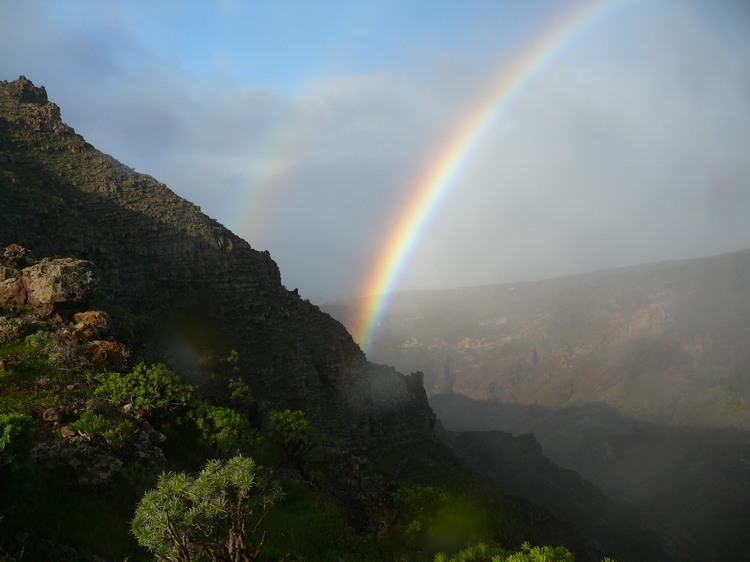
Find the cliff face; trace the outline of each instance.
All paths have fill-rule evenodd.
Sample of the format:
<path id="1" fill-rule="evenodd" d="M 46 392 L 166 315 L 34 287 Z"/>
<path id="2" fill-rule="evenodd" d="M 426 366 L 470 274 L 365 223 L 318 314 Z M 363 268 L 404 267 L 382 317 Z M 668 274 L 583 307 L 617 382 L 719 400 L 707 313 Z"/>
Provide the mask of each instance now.
<path id="1" fill-rule="evenodd" d="M 430 436 L 434 418 L 419 377 L 410 377 L 370 364 L 342 325 L 281 285 L 279 269 L 268 252 L 258 251 L 153 178 L 136 172 L 97 150 L 61 120 L 59 107 L 48 101 L 46 91 L 22 77 L 13 82 L 0 82 L 0 225 L 0 246 L 17 243 L 40 255 L 74 256 L 94 262 L 101 296 L 110 308 L 146 315 L 166 327 L 160 334 L 189 348 L 191 353 L 214 347 L 239 351 L 241 371 L 257 398 L 272 406 L 304 409 L 318 427 L 345 437 L 364 439 L 390 434 L 405 442 Z"/>

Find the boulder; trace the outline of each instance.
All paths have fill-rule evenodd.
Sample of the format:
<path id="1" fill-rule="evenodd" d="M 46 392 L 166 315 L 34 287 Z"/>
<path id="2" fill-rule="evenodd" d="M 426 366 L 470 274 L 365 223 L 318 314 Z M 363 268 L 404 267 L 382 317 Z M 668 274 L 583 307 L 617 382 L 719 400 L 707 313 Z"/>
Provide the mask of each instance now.
<path id="1" fill-rule="evenodd" d="M 110 326 L 109 315 L 103 311 L 89 310 L 91 311 L 78 312 L 73 315 L 73 325 L 70 332 L 74 338 L 89 341 L 102 335 L 107 333 Z"/>
<path id="2" fill-rule="evenodd" d="M 32 456 L 35 462 L 45 469 L 56 474 L 65 485 L 72 487 L 91 489 L 104 489 L 110 485 L 123 466 L 122 461 L 115 457 L 111 450 L 91 444 L 78 442 L 55 441 L 38 445 L 32 450 Z"/>
<path id="3" fill-rule="evenodd" d="M 0 305 L 3 305 L 13 307 L 22 307 L 26 302 L 27 295 L 22 282 L 20 278 L 9 278 L 4 280 L 0 281 Z M 3 273 L 0 270 L 0 279 Z"/>
<path id="4" fill-rule="evenodd" d="M 52 259 L 46 258 L 35 264 L 22 270 L 22 282 L 27 295 L 28 302 L 35 311 L 43 316 L 48 316 L 57 310 L 85 303 L 91 296 L 96 288 L 96 284 L 92 268 L 92 263 L 84 260 L 69 258 Z"/>

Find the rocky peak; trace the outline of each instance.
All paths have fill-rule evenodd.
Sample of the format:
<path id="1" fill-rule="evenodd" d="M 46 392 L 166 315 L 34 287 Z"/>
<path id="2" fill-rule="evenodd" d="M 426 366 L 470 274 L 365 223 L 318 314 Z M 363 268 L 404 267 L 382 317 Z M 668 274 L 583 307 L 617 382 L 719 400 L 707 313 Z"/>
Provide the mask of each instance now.
<path id="1" fill-rule="evenodd" d="M 57 138 L 65 137 L 76 134 L 74 129 L 64 124 L 61 119 L 60 107 L 54 103 L 49 102 L 45 88 L 36 86 L 24 76 L 20 76 L 16 81 L 0 81 L 0 100 L 3 110 L 3 118 L 20 129 L 28 131 L 53 132 Z"/>
<path id="2" fill-rule="evenodd" d="M 16 81 L 0 81 L 0 90 L 4 96 L 20 103 L 30 103 L 38 105 L 44 105 L 48 103 L 48 99 L 46 90 L 44 86 L 37 87 L 29 80 L 25 76 L 21 75 Z"/>

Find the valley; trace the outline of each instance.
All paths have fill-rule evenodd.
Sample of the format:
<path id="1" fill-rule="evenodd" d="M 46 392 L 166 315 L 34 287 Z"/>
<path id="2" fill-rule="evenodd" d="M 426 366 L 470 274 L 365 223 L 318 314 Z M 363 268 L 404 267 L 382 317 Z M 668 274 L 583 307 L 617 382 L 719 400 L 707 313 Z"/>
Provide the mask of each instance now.
<path id="1" fill-rule="evenodd" d="M 679 550 L 685 559 L 729 559 L 749 547 L 746 530 L 750 524 L 750 250 L 700 259 L 659 263 L 535 282 L 394 295 L 382 319 L 368 358 L 407 372 L 422 371 L 431 406 L 446 429 L 457 431 L 501 430 L 517 435 L 533 432 L 545 455 L 560 466 L 574 470 L 612 496 L 630 503 Z M 339 303 L 323 308 L 346 323 L 354 307 L 368 303 Z M 483 471 L 492 475 L 492 463 L 484 463 Z"/>

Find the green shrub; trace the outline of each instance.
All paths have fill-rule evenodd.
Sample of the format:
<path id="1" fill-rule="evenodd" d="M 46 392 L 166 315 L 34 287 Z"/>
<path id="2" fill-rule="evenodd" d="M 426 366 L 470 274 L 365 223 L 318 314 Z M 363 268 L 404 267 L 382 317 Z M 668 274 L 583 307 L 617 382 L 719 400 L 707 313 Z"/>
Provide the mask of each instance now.
<path id="1" fill-rule="evenodd" d="M 188 416 L 195 425 L 200 434 L 201 439 L 208 445 L 214 448 L 214 454 L 227 456 L 239 453 L 250 445 L 255 434 L 247 419 L 233 409 L 211 405 L 203 401 L 197 401 L 188 414 Z"/>
<path id="2" fill-rule="evenodd" d="M 537 546 L 533 546 L 527 542 L 522 545 L 520 552 L 513 553 L 506 557 L 505 562 L 574 562 L 574 556 L 570 551 L 563 547 L 559 546 L 558 547 L 546 546 L 541 547 Z"/>
<path id="3" fill-rule="evenodd" d="M 287 409 L 282 412 L 272 411 L 267 418 L 263 434 L 266 441 L 280 452 L 283 457 L 283 461 L 302 471 L 305 457 L 317 445 L 318 436 L 303 411 L 292 411 Z"/>
<path id="4" fill-rule="evenodd" d="M 89 441 L 96 439 L 105 442 L 111 449 L 120 449 L 126 441 L 136 434 L 138 430 L 136 425 L 128 419 L 123 419 L 118 423 L 114 420 L 106 417 L 91 410 L 85 410 L 77 420 L 68 425 L 68 429 L 77 433 Z"/>
<path id="5" fill-rule="evenodd" d="M 156 488 L 147 492 L 138 504 L 131 526 L 131 531 L 139 543 L 153 553 L 158 560 L 180 562 L 204 560 L 256 560 L 261 554 L 265 541 L 265 534 L 260 527 L 271 508 L 282 495 L 278 483 L 267 478 L 249 457 L 236 456 L 225 462 L 217 460 L 209 461 L 197 478 L 184 473 L 164 473 L 159 479 Z"/>
<path id="6" fill-rule="evenodd" d="M 395 524 L 397 532 L 401 534 L 411 543 L 417 539 L 423 537 L 431 528 L 438 512 L 448 501 L 448 496 L 445 491 L 428 486 L 414 485 L 414 486 L 401 486 L 393 495 L 394 508 L 397 514 Z"/>
<path id="7" fill-rule="evenodd" d="M 0 376 L 4 377 L 13 374 L 19 375 L 19 380 L 30 381 L 34 379 L 45 378 L 55 379 L 59 378 L 60 372 L 51 364 L 47 354 L 47 350 L 38 347 L 31 336 L 21 340 L 13 341 L 0 345 L 0 358 L 12 358 L 12 363 L 6 361 L 6 368 L 0 372 Z"/>
<path id="8" fill-rule="evenodd" d="M 131 405 L 135 416 L 149 416 L 157 418 L 188 404 L 192 395 L 192 387 L 182 384 L 179 378 L 163 364 L 159 363 L 148 366 L 142 362 L 128 374 L 110 373 L 97 377 L 98 384 L 94 394 L 105 397 L 110 403 L 119 406 Z"/>
<path id="9" fill-rule="evenodd" d="M 540 546 L 533 546 L 526 541 L 518 552 L 508 552 L 497 546 L 492 546 L 482 543 L 468 547 L 451 556 L 443 552 L 437 554 L 433 562 L 574 562 L 574 554 L 564 547 Z M 616 562 L 610 558 L 604 558 L 602 562 Z"/>
<path id="10" fill-rule="evenodd" d="M 267 526 L 271 530 L 263 552 L 263 560 L 277 560 L 315 562 L 368 562 L 388 560 L 397 560 L 392 551 L 385 552 L 388 546 L 381 541 L 372 540 L 372 536 L 358 534 L 352 529 L 350 521 L 341 506 L 297 482 L 288 481 L 284 483 L 284 498 L 275 505 L 266 522 Z"/>
<path id="11" fill-rule="evenodd" d="M 200 383 L 197 390 L 202 398 L 212 403 L 227 405 L 240 413 L 247 414 L 254 410 L 256 406 L 250 387 L 242 378 L 239 367 L 239 353 L 235 350 L 231 350 L 225 357 L 209 352 L 199 358 L 201 368 Z"/>
<path id="12" fill-rule="evenodd" d="M 69 424 L 68 428 L 72 431 L 76 432 L 90 442 L 96 435 L 101 435 L 106 431 L 113 431 L 112 422 L 103 416 L 91 410 L 86 410 L 80 415 L 79 419 Z"/>
<path id="13" fill-rule="evenodd" d="M 43 359 L 48 366 L 54 370 L 67 372 L 74 371 L 80 371 L 89 366 L 89 363 L 76 342 L 64 339 L 59 339 L 49 332 L 39 331 L 26 337 L 25 342 L 31 349 L 36 356 Z"/>
<path id="14" fill-rule="evenodd" d="M 450 556 L 443 552 L 438 553 L 434 558 L 434 562 L 504 562 L 507 552 L 499 546 L 493 545 L 489 545 L 485 543 L 478 543 L 478 544 L 470 546 L 458 552 L 454 555 Z"/>
<path id="15" fill-rule="evenodd" d="M 27 453 L 37 434 L 37 428 L 33 420 L 28 416 L 21 414 L 11 413 L 9 414 L 0 414 L 0 466 L 11 465 L 15 463 Z"/>

